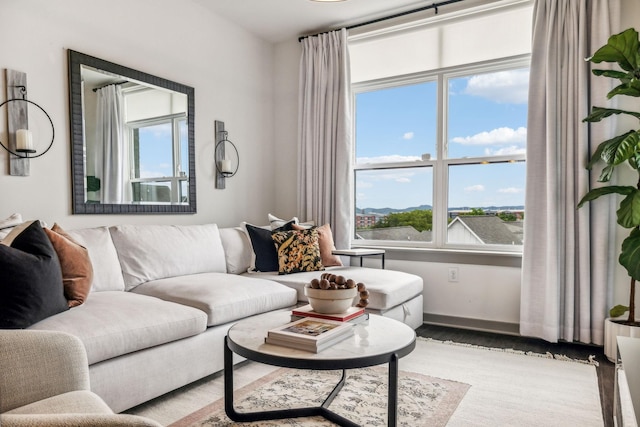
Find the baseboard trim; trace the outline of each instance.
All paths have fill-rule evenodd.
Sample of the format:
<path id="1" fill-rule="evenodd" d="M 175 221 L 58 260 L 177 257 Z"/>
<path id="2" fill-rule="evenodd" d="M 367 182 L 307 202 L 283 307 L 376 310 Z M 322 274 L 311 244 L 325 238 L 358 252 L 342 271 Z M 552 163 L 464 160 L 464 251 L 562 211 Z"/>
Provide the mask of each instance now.
<path id="1" fill-rule="evenodd" d="M 492 321 L 480 319 L 467 318 L 434 314 L 423 313 L 423 322 L 426 324 L 431 324 L 441 326 L 446 326 L 479 331 L 499 333 L 503 334 L 520 336 L 519 329 L 519 324 L 506 322 Z"/>

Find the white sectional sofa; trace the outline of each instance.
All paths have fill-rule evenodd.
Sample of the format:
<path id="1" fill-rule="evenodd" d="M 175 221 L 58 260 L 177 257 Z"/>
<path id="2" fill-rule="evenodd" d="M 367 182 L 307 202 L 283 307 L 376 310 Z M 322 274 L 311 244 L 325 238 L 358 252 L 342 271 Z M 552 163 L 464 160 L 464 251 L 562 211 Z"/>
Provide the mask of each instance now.
<path id="1" fill-rule="evenodd" d="M 29 329 L 63 331 L 80 338 L 86 349 L 89 367 L 91 390 L 101 397 L 115 412 L 120 412 L 223 369 L 223 339 L 229 327 L 238 320 L 265 312 L 290 308 L 305 299 L 302 287 L 322 272 L 309 272 L 281 275 L 277 273 L 248 273 L 252 252 L 249 238 L 238 228 L 219 228 L 214 224 L 185 226 L 128 225 L 69 230 L 69 235 L 88 249 L 94 272 L 92 289 L 84 304 L 47 318 L 33 325 Z M 328 268 L 366 285 L 371 294 L 368 310 L 403 321 L 415 328 L 422 324 L 422 279 L 414 275 L 396 271 L 345 266 Z"/>

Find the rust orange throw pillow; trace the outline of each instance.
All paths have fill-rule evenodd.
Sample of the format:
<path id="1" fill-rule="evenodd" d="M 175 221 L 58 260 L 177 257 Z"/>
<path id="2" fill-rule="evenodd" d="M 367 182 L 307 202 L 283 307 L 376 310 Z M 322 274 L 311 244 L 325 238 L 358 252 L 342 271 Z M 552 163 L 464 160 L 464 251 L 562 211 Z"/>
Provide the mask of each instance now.
<path id="1" fill-rule="evenodd" d="M 339 257 L 332 254 L 332 251 L 336 249 L 335 246 L 331 229 L 329 224 L 325 224 L 317 228 L 319 245 L 322 263 L 324 267 L 335 266 L 341 266 L 343 265 Z M 302 230 L 308 228 L 294 223 L 292 226 L 294 230 Z"/>
<path id="2" fill-rule="evenodd" d="M 74 307 L 84 303 L 90 291 L 93 278 L 93 270 L 90 258 L 87 249 L 76 242 L 60 227 L 56 224 L 50 229 L 44 229 L 58 256 L 60 263 L 63 278 L 64 292 L 69 307 Z"/>

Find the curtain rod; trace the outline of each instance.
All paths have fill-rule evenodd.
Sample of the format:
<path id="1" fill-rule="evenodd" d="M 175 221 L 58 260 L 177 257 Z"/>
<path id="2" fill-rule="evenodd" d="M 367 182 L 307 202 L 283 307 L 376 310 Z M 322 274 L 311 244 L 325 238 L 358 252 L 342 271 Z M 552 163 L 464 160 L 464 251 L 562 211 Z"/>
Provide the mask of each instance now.
<path id="1" fill-rule="evenodd" d="M 437 2 L 430 5 L 415 9 L 410 10 L 392 15 L 375 19 L 368 21 L 356 24 L 351 25 L 346 27 L 347 30 L 356 28 L 400 17 L 415 13 L 416 13 L 431 9 L 435 9 L 435 14 L 439 13 L 438 12 L 438 7 L 460 2 L 465 0 L 447 0 L 443 1 Z M 300 42 L 306 38 L 316 36 L 330 32 L 326 31 L 310 35 L 301 36 L 297 39 Z"/>
<path id="2" fill-rule="evenodd" d="M 127 81 L 123 81 L 119 82 L 109 83 L 102 86 L 98 87 L 92 89 L 93 92 L 97 92 L 97 90 L 113 85 L 119 85 L 124 84 L 129 82 Z"/>

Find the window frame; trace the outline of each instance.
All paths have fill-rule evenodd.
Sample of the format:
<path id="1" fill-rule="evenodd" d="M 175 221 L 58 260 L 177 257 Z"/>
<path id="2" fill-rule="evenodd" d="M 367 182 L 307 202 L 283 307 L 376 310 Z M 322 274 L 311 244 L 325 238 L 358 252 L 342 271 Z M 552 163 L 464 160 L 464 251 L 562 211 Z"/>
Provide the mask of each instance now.
<path id="1" fill-rule="evenodd" d="M 526 162 L 526 154 L 455 158 L 446 158 L 444 154 L 448 141 L 448 80 L 471 75 L 527 68 L 531 67 L 531 54 L 514 56 L 415 73 L 355 83 L 351 84 L 353 144 L 351 168 L 354 184 L 352 202 L 351 247 L 365 246 L 446 250 L 470 252 L 505 253 L 521 254 L 523 245 L 478 245 L 454 243 L 447 243 L 448 194 L 449 190 L 449 168 L 453 165 Z M 436 109 L 436 158 L 406 162 L 375 163 L 363 165 L 356 165 L 356 100 L 357 94 L 433 81 L 437 82 Z M 356 171 L 370 170 L 423 168 L 431 166 L 433 173 L 432 190 L 433 198 L 432 205 L 433 225 L 431 242 L 356 239 L 355 218 L 357 213 L 356 204 Z"/>
<path id="2" fill-rule="evenodd" d="M 129 180 L 132 186 L 134 183 L 170 182 L 170 202 L 161 202 L 157 201 L 149 202 L 135 201 L 132 203 L 141 204 L 149 203 L 154 204 L 175 204 L 189 202 L 181 200 L 181 183 L 188 180 L 187 174 L 181 175 L 181 153 L 180 122 L 186 123 L 187 117 L 185 113 L 178 113 L 157 117 L 127 122 L 126 127 L 128 140 L 130 165 L 129 166 Z M 172 176 L 164 176 L 141 178 L 135 177 L 135 131 L 142 128 L 160 125 L 169 124 L 171 128 L 172 154 Z"/>

